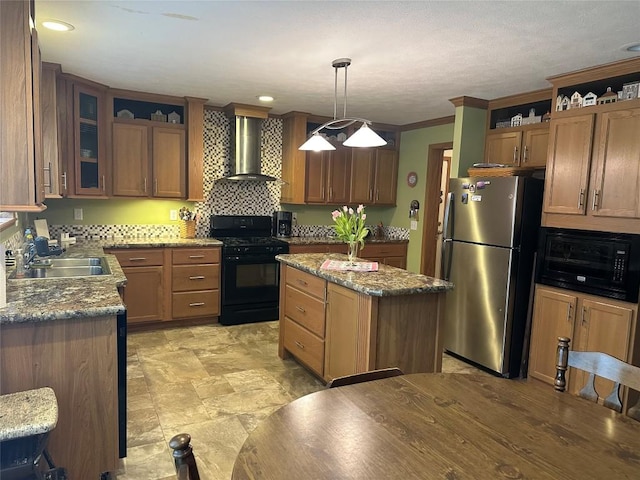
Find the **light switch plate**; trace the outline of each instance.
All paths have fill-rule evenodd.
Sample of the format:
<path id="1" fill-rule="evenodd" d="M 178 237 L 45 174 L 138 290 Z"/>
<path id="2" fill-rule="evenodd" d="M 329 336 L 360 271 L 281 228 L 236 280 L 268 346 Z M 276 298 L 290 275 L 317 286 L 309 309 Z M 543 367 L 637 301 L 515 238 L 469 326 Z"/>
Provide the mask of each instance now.
<path id="1" fill-rule="evenodd" d="M 418 222 L 416 220 L 412 220 L 410 223 L 410 229 L 413 230 L 417 230 L 418 228 Z"/>
<path id="2" fill-rule="evenodd" d="M 170 210 L 170 220 L 175 221 L 179 220 L 178 219 L 178 214 L 177 210 Z"/>
<path id="3" fill-rule="evenodd" d="M 74 220 L 83 220 L 83 209 L 81 208 L 74 208 Z"/>

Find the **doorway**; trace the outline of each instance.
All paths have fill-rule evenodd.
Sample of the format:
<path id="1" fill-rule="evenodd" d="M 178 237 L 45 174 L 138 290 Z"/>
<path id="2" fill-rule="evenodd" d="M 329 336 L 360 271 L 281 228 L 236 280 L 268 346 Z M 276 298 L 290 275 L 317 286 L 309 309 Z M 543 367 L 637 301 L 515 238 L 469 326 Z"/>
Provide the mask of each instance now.
<path id="1" fill-rule="evenodd" d="M 422 242 L 420 272 L 425 275 L 440 278 L 440 262 L 442 235 L 442 229 L 445 201 L 447 195 L 451 166 L 452 142 L 443 143 L 430 145 L 427 161 L 426 186 L 424 203 L 425 207 Z"/>

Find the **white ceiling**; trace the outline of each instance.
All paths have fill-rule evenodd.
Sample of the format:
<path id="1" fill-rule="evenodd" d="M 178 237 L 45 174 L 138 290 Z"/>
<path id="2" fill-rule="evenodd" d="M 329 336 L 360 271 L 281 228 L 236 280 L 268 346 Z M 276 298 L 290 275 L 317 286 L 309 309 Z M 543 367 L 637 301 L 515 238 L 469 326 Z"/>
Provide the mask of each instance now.
<path id="1" fill-rule="evenodd" d="M 230 102 L 260 104 L 256 97 L 261 94 L 273 95 L 272 113 L 280 114 L 294 110 L 333 116 L 334 72 L 330 62 L 339 57 L 353 58 L 348 71 L 348 114 L 384 123 L 405 124 L 452 115 L 455 109 L 448 99 L 464 95 L 488 99 L 550 87 L 545 77 L 639 55 L 623 50 L 623 46 L 640 40 L 640 1 L 439 1 L 412 1 L 116 1 L 100 0 L 68 1 L 36 0 L 36 15 L 43 60 L 62 64 L 62 70 L 118 88 L 183 96 L 205 97 L 210 105 L 223 106 Z M 41 21 L 52 17 L 75 25 L 73 32 L 55 33 L 40 26 Z"/>

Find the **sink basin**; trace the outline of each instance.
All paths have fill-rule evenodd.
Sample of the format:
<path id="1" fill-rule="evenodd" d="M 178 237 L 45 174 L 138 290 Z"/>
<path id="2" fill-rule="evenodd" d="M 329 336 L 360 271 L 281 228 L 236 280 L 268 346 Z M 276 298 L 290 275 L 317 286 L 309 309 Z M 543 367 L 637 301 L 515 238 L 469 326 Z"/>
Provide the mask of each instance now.
<path id="1" fill-rule="evenodd" d="M 112 274 L 104 257 L 88 257 L 86 258 L 62 258 L 40 259 L 36 260 L 29 269 L 25 271 L 25 279 L 58 278 L 65 278 L 84 277 L 100 275 L 107 275 Z M 9 278 L 16 279 L 16 271 L 14 271 Z"/>

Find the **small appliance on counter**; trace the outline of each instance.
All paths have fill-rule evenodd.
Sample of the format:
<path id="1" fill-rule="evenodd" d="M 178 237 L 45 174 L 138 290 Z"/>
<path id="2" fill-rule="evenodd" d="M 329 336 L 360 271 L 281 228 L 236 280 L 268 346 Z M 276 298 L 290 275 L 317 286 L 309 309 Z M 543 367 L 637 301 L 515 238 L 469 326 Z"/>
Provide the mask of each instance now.
<path id="1" fill-rule="evenodd" d="M 273 230 L 272 234 L 276 237 L 290 237 L 292 233 L 292 221 L 293 217 L 292 212 L 286 211 L 275 211 L 273 214 Z"/>

